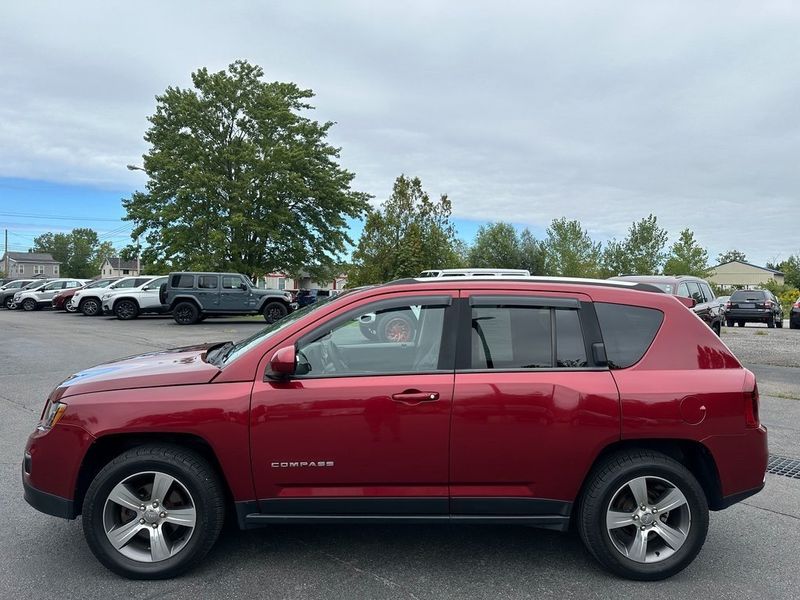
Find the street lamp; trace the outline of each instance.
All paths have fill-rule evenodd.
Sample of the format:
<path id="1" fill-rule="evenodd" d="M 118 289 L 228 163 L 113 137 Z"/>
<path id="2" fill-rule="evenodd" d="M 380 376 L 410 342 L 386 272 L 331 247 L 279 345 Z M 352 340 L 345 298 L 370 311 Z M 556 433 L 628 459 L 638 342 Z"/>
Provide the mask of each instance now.
<path id="1" fill-rule="evenodd" d="M 126 168 L 131 171 L 139 171 L 146 172 L 146 170 L 142 167 L 131 164 L 127 164 L 129 165 L 126 165 Z"/>

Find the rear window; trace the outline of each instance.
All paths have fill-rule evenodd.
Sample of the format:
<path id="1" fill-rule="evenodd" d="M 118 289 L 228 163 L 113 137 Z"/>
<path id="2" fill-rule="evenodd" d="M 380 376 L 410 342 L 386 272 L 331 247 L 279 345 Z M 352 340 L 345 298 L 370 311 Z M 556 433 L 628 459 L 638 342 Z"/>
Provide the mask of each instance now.
<path id="1" fill-rule="evenodd" d="M 176 274 L 172 276 L 171 286 L 174 288 L 181 288 L 185 289 L 194 287 L 194 275 L 186 274 Z"/>
<path id="2" fill-rule="evenodd" d="M 594 304 L 602 334 L 609 364 L 613 368 L 626 368 L 632 366 L 640 360 L 651 344 L 663 320 L 663 313 L 659 310 L 635 306 L 595 302 Z"/>
<path id="3" fill-rule="evenodd" d="M 744 302 L 753 300 L 758 301 L 763 301 L 765 296 L 764 291 L 758 290 L 740 290 L 734 292 L 731 297 L 730 302 Z"/>

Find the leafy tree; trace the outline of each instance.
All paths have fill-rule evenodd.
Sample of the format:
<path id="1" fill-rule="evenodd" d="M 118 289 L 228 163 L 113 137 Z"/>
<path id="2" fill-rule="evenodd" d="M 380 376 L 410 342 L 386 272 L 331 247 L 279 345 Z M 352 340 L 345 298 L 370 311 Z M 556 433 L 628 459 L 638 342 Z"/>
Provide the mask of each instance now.
<path id="1" fill-rule="evenodd" d="M 794 288 L 800 288 L 800 254 L 796 255 L 791 255 L 785 260 L 776 265 L 775 269 L 784 273 L 786 284 Z"/>
<path id="2" fill-rule="evenodd" d="M 699 245 L 696 240 L 692 231 L 688 228 L 681 231 L 678 240 L 672 245 L 669 257 L 664 266 L 664 275 L 692 275 L 703 278 L 707 276 L 709 268 L 708 261 L 708 254 L 705 248 Z"/>
<path id="3" fill-rule="evenodd" d="M 455 230 L 450 218 L 452 207 L 447 195 L 442 195 L 439 200 L 431 199 L 423 189 L 419 178 L 411 178 L 401 175 L 395 181 L 392 194 L 377 210 L 371 211 L 367 218 L 361 237 L 352 257 L 353 265 L 348 275 L 348 286 L 355 286 L 385 282 L 397 278 L 417 276 L 421 270 L 437 268 L 452 268 L 461 264 L 461 245 L 455 236 Z"/>
<path id="4" fill-rule="evenodd" d="M 116 253 L 111 242 L 100 242 L 97 232 L 89 228 L 77 228 L 68 233 L 56 233 L 48 232 L 34 238 L 34 245 L 31 252 L 39 252 L 50 253 L 54 259 L 62 263 L 61 270 L 61 275 L 66 277 L 85 278 L 90 278 L 99 274 L 102 262 L 107 256 L 112 256 Z"/>
<path id="5" fill-rule="evenodd" d="M 481 268 L 519 268 L 522 261 L 520 243 L 516 230 L 512 225 L 502 222 L 498 222 L 481 226 L 478 231 L 474 242 L 468 254 L 468 263 L 470 267 Z"/>
<path id="6" fill-rule="evenodd" d="M 633 223 L 629 229 L 626 238 L 621 242 L 613 240 L 607 244 L 603 252 L 602 265 L 603 274 L 610 276 L 625 274 L 648 275 L 658 274 L 666 257 L 664 250 L 668 236 L 666 230 L 658 226 L 657 218 L 651 214 L 649 216 Z"/>
<path id="7" fill-rule="evenodd" d="M 742 252 L 735 249 L 732 249 L 725 252 L 719 254 L 717 260 L 719 265 L 731 262 L 736 261 L 746 262 L 746 255 Z"/>
<path id="8" fill-rule="evenodd" d="M 326 142 L 332 122 L 319 123 L 306 116 L 313 93 L 292 83 L 264 82 L 262 69 L 245 61 L 236 61 L 225 70 L 213 74 L 204 68 L 192 73 L 193 88 L 170 87 L 159 97 L 144 139 L 152 146 L 142 159 L 149 179 L 144 189 L 123 200 L 128 220 L 135 222 L 132 237 L 143 235 L 148 246 L 142 253 L 143 263 L 204 270 L 231 270 L 253 275 L 276 269 L 294 273 L 306 268 L 314 275 L 335 263 L 351 241 L 347 233 L 347 218 L 360 218 L 367 210 L 368 195 L 350 189 L 354 174 L 338 165 L 340 151 Z"/>
<path id="9" fill-rule="evenodd" d="M 596 277 L 600 272 L 600 244 L 593 242 L 587 231 L 583 229 L 579 221 L 562 218 L 553 220 L 546 233 L 546 237 L 543 243 L 546 259 L 546 270 L 550 275 L 575 277 Z"/>
<path id="10" fill-rule="evenodd" d="M 519 247 L 520 261 L 517 268 L 527 269 L 533 275 L 546 275 L 546 266 L 547 254 L 543 243 L 537 240 L 527 228 L 521 232 L 519 239 Z"/>
<path id="11" fill-rule="evenodd" d="M 601 275 L 606 278 L 621 275 L 632 274 L 631 265 L 624 242 L 620 242 L 615 239 L 611 239 L 602 250 L 601 267 Z"/>

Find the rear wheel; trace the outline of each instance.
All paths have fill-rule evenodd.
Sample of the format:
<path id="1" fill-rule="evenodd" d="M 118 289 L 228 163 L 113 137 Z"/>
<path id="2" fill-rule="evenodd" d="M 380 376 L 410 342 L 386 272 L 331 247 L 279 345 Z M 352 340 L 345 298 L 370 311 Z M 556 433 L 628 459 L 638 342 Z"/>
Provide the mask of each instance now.
<path id="1" fill-rule="evenodd" d="M 71 303 L 71 299 L 68 300 L 64 302 L 64 310 L 69 313 L 73 313 L 77 312 L 77 308 Z"/>
<path id="2" fill-rule="evenodd" d="M 13 305 L 13 296 L 7 296 L 4 301 L 4 305 L 6 309 L 11 309 L 12 303 Z"/>
<path id="3" fill-rule="evenodd" d="M 288 314 L 288 309 L 282 302 L 268 302 L 262 312 L 265 320 L 269 323 L 273 323 L 279 320 Z"/>
<path id="4" fill-rule="evenodd" d="M 183 325 L 190 325 L 198 322 L 199 314 L 198 308 L 192 302 L 180 302 L 173 308 L 173 317 L 176 323 Z"/>
<path id="5" fill-rule="evenodd" d="M 218 477 L 209 464 L 199 456 L 178 446 L 149 445 L 131 449 L 114 459 L 97 474 L 86 493 L 82 508 L 84 533 L 91 550 L 101 563 L 114 572 L 133 579 L 161 579 L 175 576 L 191 566 L 205 555 L 217 539 L 224 520 L 224 493 Z"/>
<path id="6" fill-rule="evenodd" d="M 734 321 L 731 319 L 727 319 L 726 322 L 726 326 L 729 327 L 734 327 Z"/>
<path id="7" fill-rule="evenodd" d="M 117 318 L 121 320 L 130 320 L 139 316 L 139 309 L 138 305 L 134 300 L 124 299 L 114 303 L 114 313 Z"/>
<path id="8" fill-rule="evenodd" d="M 772 316 L 768 318 L 767 323 L 767 327 L 770 328 L 774 328 L 775 326 L 775 318 Z"/>
<path id="9" fill-rule="evenodd" d="M 721 336 L 721 323 L 722 322 L 718 321 L 713 323 L 711 328 L 715 333 L 717 336 Z"/>
<path id="10" fill-rule="evenodd" d="M 23 310 L 28 311 L 33 311 L 38 308 L 37 303 L 33 298 L 27 298 L 22 302 L 22 306 Z"/>
<path id="11" fill-rule="evenodd" d="M 782 316 L 778 318 L 775 323 L 777 328 L 783 328 L 783 320 Z"/>
<path id="12" fill-rule="evenodd" d="M 739 327 L 744 327 L 745 325 L 745 321 L 739 320 L 738 323 Z"/>
<path id="13" fill-rule="evenodd" d="M 708 526 L 708 507 L 704 492 L 692 473 L 682 464 L 661 453 L 647 450 L 639 450 L 614 454 L 598 465 L 590 476 L 579 505 L 578 526 L 579 532 L 589 552 L 607 569 L 626 578 L 641 580 L 664 579 L 680 571 L 693 561 L 705 542 Z"/>
<path id="14" fill-rule="evenodd" d="M 81 302 L 79 308 L 85 316 L 96 316 L 101 313 L 101 305 L 99 300 L 95 298 L 87 298 Z"/>

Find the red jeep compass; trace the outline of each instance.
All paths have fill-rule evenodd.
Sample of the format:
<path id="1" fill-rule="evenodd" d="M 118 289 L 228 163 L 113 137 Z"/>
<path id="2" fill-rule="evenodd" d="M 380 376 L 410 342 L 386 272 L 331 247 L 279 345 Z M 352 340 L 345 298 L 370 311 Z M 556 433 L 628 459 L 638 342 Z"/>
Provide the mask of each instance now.
<path id="1" fill-rule="evenodd" d="M 609 570 L 632 579 L 655 580 L 681 571 L 699 552 L 707 535 L 709 509 L 718 511 L 763 489 L 767 457 L 767 432 L 759 423 L 757 383 L 722 341 L 674 297 L 642 283 L 538 278 L 515 279 L 411 279 L 353 291 L 295 312 L 244 341 L 183 348 L 119 360 L 80 372 L 60 384 L 48 398 L 39 424 L 27 443 L 23 467 L 24 498 L 42 512 L 70 519 L 82 513 L 85 536 L 96 557 L 111 570 L 132 578 L 170 578 L 198 561 L 214 545 L 229 507 L 243 529 L 277 523 L 389 522 L 510 523 L 565 531 L 574 523 L 591 554 Z M 363 325 L 389 314 L 403 315 L 410 333 L 400 341 L 365 335 Z"/>

